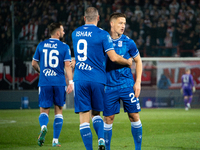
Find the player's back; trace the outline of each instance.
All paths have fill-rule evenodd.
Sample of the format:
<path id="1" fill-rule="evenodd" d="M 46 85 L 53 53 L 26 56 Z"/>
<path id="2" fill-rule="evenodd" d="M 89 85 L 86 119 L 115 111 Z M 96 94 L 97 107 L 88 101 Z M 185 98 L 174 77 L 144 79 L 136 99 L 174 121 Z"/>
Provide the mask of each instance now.
<path id="1" fill-rule="evenodd" d="M 193 81 L 193 78 L 191 74 L 186 74 L 182 75 L 182 88 L 190 88 L 194 85 Z"/>
<path id="2" fill-rule="evenodd" d="M 113 45 L 109 33 L 93 25 L 86 24 L 76 29 L 72 34 L 73 45 L 76 62 L 75 69 L 74 77 L 74 81 L 80 80 L 91 81 L 97 82 L 105 84 L 106 83 L 105 68 L 105 52 L 109 51 L 109 50 L 113 49 Z"/>
<path id="3" fill-rule="evenodd" d="M 71 60 L 71 56 L 69 46 L 66 44 L 57 39 L 51 38 L 49 39 L 44 41 L 40 43 L 39 44 L 37 47 L 36 52 L 33 58 L 34 60 L 39 61 L 40 61 L 40 77 L 38 85 L 41 86 L 66 86 L 65 78 L 64 73 L 64 61 L 68 60 L 70 61 Z"/>

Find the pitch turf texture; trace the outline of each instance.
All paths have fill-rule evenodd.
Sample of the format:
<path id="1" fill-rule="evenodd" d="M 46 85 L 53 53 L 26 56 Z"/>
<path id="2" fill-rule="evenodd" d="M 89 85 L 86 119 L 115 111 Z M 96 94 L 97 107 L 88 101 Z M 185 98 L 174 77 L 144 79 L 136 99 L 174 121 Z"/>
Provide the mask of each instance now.
<path id="1" fill-rule="evenodd" d="M 5 150 L 53 150 L 57 149 L 62 150 L 85 150 L 81 137 L 79 133 L 79 116 L 75 114 L 73 109 L 63 110 L 64 122 L 62 129 L 59 140 L 62 146 L 57 148 L 52 147 L 53 127 L 53 123 L 54 117 L 53 109 L 51 109 L 49 117 L 48 132 L 46 136 L 44 146 L 40 147 L 37 144 L 37 140 L 40 129 L 38 119 L 39 113 L 39 109 L 31 109 L 27 110 L 0 110 L 0 149 Z M 200 150 L 200 109 L 193 109 L 186 111 L 183 109 L 143 109 L 140 113 L 142 123 L 143 127 L 143 133 L 142 150 Z M 130 123 L 128 119 L 127 114 L 121 110 L 120 114 L 116 115 L 113 127 L 113 133 L 111 147 L 112 150 L 134 150 L 134 144 L 131 133 Z M 93 134 L 93 144 L 94 150 L 97 150 L 97 137 L 94 131 L 91 122 L 90 126 Z"/>

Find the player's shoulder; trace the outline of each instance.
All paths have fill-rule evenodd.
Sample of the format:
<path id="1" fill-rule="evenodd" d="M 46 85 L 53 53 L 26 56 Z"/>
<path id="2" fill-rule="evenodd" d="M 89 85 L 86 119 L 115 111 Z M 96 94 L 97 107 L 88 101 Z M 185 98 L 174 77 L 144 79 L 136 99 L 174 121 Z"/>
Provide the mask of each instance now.
<path id="1" fill-rule="evenodd" d="M 105 30 L 99 27 L 97 27 L 98 31 L 102 33 L 103 34 L 108 35 L 109 33 Z"/>
<path id="2" fill-rule="evenodd" d="M 134 42 L 131 38 L 126 35 L 122 34 L 122 39 L 126 41 L 133 42 Z"/>

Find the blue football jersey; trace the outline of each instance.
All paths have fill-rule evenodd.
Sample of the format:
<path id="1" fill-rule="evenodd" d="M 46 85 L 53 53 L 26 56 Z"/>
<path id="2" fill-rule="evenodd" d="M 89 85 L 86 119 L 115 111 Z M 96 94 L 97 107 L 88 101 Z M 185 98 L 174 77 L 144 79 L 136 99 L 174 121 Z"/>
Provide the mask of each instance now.
<path id="1" fill-rule="evenodd" d="M 113 62 L 107 57 L 106 70 L 107 81 L 106 88 L 123 88 L 133 86 L 135 82 L 134 81 L 131 70 L 131 68 L 121 65 L 117 64 Z M 113 39 L 113 45 L 116 52 L 118 54 L 127 59 L 131 57 L 136 58 L 134 57 L 138 56 L 139 52 L 134 41 L 125 35 L 121 35 L 121 37 L 117 39 Z"/>
<path id="2" fill-rule="evenodd" d="M 105 62 L 105 53 L 110 50 L 114 50 L 112 41 L 110 36 L 108 32 L 97 27 L 97 26 L 91 24 L 87 24 L 78 28 L 72 33 L 72 37 L 74 52 L 76 63 L 75 67 L 74 78 L 73 80 L 76 81 L 80 80 L 97 82 L 101 83 L 106 84 Z"/>
<path id="3" fill-rule="evenodd" d="M 71 52 L 69 46 L 66 44 L 57 39 L 51 38 L 49 39 L 39 43 L 36 49 L 36 51 L 33 57 L 33 60 L 38 61 L 40 61 L 40 74 L 38 86 L 66 86 L 66 83 L 64 73 L 64 62 L 67 61 L 71 61 Z"/>

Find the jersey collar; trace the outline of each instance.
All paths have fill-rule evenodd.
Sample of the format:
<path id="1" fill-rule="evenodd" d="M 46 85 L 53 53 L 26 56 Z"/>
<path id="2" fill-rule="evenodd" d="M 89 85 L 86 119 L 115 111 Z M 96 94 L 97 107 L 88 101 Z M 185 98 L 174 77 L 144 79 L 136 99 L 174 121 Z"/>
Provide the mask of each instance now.
<path id="1" fill-rule="evenodd" d="M 84 24 L 87 26 L 96 26 L 93 24 Z"/>
<path id="2" fill-rule="evenodd" d="M 111 40 L 116 41 L 120 39 L 121 39 L 121 38 L 123 34 L 118 38 L 117 39 L 113 39 Z"/>

